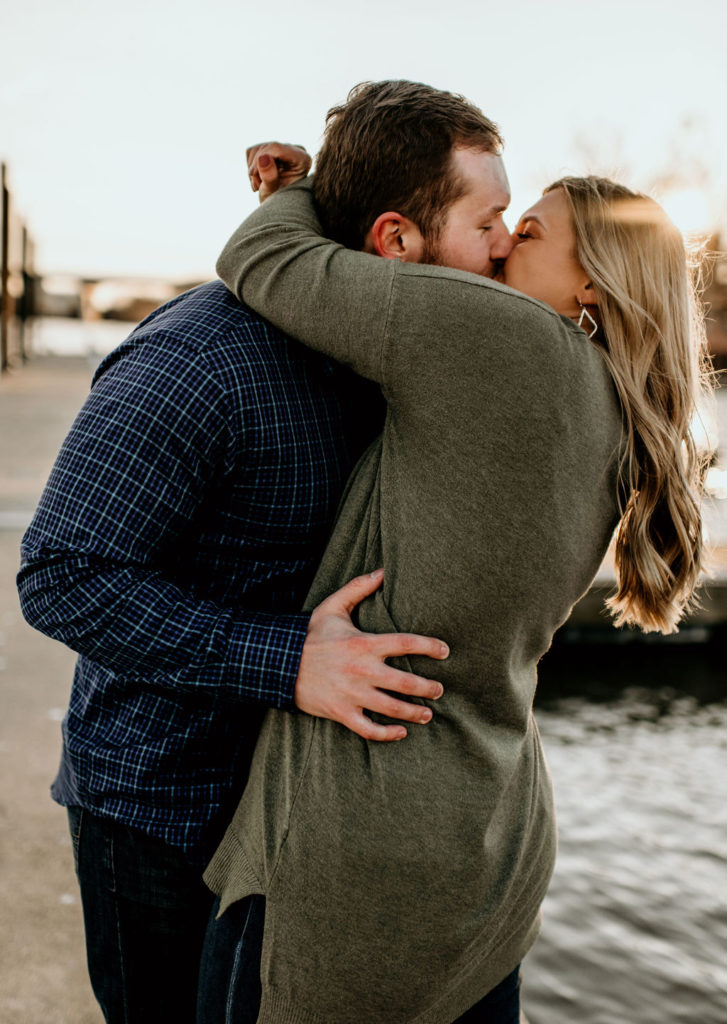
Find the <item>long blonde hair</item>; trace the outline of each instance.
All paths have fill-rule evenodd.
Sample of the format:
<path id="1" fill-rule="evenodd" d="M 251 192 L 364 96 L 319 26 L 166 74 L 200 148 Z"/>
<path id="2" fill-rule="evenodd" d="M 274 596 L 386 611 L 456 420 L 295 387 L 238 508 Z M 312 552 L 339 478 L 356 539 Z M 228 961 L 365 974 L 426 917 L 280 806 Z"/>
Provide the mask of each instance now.
<path id="1" fill-rule="evenodd" d="M 594 339 L 601 344 L 622 404 L 625 441 L 620 477 L 621 519 L 616 539 L 615 560 L 618 577 L 618 592 L 606 602 L 618 625 L 634 624 L 646 631 L 674 632 L 684 612 L 692 605 L 703 564 L 701 497 L 705 457 L 697 450 L 692 429 L 699 398 L 709 386 L 704 319 L 697 298 L 694 273 L 681 235 L 656 201 L 600 177 L 564 178 L 545 190 L 562 189 L 570 205 L 577 242 L 576 255 L 597 293 L 599 329 Z"/>

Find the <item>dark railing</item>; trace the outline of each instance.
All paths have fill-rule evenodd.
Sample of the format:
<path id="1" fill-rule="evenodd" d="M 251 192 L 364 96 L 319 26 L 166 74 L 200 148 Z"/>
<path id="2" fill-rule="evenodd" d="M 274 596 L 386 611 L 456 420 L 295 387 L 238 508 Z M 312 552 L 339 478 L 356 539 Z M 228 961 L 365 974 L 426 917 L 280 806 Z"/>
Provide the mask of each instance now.
<path id="1" fill-rule="evenodd" d="M 28 325 L 35 312 L 36 280 L 34 269 L 34 246 L 26 226 L 15 213 L 10 190 L 7 164 L 1 163 L 2 177 L 0 267 L 0 372 L 5 372 L 18 361 L 25 362 L 28 350 Z"/>

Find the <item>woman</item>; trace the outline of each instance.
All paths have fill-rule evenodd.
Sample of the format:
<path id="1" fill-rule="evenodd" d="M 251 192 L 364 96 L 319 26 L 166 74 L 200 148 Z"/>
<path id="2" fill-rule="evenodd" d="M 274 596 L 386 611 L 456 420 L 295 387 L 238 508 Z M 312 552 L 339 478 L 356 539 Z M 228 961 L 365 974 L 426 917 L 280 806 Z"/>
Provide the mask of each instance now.
<path id="1" fill-rule="evenodd" d="M 232 239 L 217 266 L 223 279 L 243 300 L 288 332 L 381 383 L 389 407 L 384 432 L 357 465 L 308 602 L 310 608 L 352 576 L 386 566 L 385 587 L 360 606 L 359 625 L 368 632 L 405 630 L 447 638 L 452 656 L 439 667 L 444 691 L 431 724 L 396 744 L 371 744 L 330 721 L 271 712 L 262 730 L 248 787 L 206 878 L 225 907 L 253 893 L 266 895 L 260 1022 L 280 1024 L 450 1024 L 513 973 L 537 934 L 540 907 L 552 870 L 556 843 L 551 787 L 532 713 L 537 662 L 596 572 L 616 525 L 619 590 L 610 603 L 618 621 L 671 633 L 691 598 L 700 570 L 699 464 L 689 428 L 700 379 L 701 326 L 694 319 L 682 239 L 655 203 L 604 180 L 589 178 L 557 181 L 519 223 L 503 286 L 442 268 L 401 264 L 351 252 L 321 239 L 308 185 L 298 185 L 250 218 Z M 413 657 L 399 666 L 427 674 Z M 347 315 L 355 294 L 356 317 Z"/>

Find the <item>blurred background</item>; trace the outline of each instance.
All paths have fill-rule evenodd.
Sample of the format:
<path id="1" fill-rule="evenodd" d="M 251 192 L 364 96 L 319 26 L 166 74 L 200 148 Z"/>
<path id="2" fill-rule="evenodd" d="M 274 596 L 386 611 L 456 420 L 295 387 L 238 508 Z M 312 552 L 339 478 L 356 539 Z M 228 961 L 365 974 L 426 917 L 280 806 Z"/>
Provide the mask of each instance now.
<path id="1" fill-rule="evenodd" d="M 64 818 L 47 794 L 60 749 L 59 727 L 70 687 L 74 655 L 29 630 L 21 620 L 14 589 L 18 546 L 56 452 L 88 389 L 94 366 L 154 307 L 213 274 L 218 250 L 258 200 L 248 189 L 244 147 L 273 137 L 318 149 L 326 111 L 362 79 L 410 78 L 464 94 L 502 127 L 512 192 L 510 227 L 549 182 L 565 174 L 603 173 L 659 198 L 691 243 L 712 253 L 707 289 L 710 346 L 717 366 L 727 367 L 727 173 L 727 8 L 717 0 L 635 0 L 486 3 L 377 0 L 350 6 L 327 0 L 254 5 L 228 0 L 128 0 L 123 6 L 103 0 L 0 0 L 0 157 L 2 161 L 0 391 L 0 892 L 7 915 L 0 942 L 0 1020 L 21 1024 L 100 1024 L 86 978 L 80 912 Z M 608 560 L 543 663 L 536 714 L 550 760 L 560 812 L 561 851 L 539 942 L 525 964 L 524 1007 L 532 1024 L 723 1024 L 727 1019 L 727 790 L 724 769 L 727 746 L 727 388 L 700 414 L 704 445 L 712 452 L 705 520 L 714 565 L 699 609 L 674 638 L 655 638 L 611 628 L 602 607 L 614 577 Z"/>

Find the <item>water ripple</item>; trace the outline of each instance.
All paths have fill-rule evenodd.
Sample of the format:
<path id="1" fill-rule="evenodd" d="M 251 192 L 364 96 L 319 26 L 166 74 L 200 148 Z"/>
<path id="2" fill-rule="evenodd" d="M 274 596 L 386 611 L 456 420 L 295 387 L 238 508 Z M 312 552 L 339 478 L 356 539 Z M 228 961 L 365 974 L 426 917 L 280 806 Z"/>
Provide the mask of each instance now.
<path id="1" fill-rule="evenodd" d="M 555 701 L 538 711 L 538 722 L 553 776 L 559 818 L 560 848 L 556 872 L 545 904 L 543 934 L 524 965 L 523 1005 L 532 1024 L 727 1024 L 727 788 L 726 784 L 727 702 L 705 705 L 679 691 L 631 688 L 612 700 L 595 704 L 579 697 Z"/>

